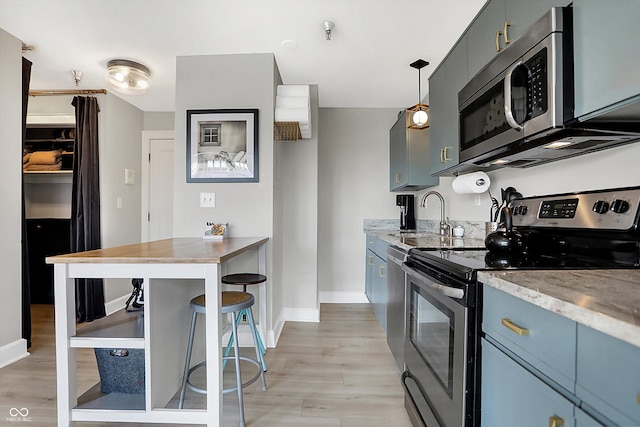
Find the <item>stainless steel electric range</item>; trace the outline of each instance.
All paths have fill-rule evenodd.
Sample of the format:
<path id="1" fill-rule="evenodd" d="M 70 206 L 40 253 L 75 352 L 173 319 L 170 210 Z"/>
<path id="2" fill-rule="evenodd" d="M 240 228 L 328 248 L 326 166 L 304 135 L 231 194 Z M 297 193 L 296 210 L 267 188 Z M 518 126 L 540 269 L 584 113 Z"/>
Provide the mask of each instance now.
<path id="1" fill-rule="evenodd" d="M 415 426 L 479 426 L 480 402 L 480 353 L 482 288 L 476 277 L 478 271 L 512 269 L 547 270 L 639 268 L 640 264 L 640 233 L 638 228 L 640 212 L 640 187 L 623 188 L 522 198 L 511 202 L 506 212 L 510 230 L 502 230 L 515 243 L 492 250 L 443 250 L 428 248 L 411 249 L 402 267 L 406 274 L 405 345 L 405 371 L 402 376 L 405 393 L 405 405 Z"/>

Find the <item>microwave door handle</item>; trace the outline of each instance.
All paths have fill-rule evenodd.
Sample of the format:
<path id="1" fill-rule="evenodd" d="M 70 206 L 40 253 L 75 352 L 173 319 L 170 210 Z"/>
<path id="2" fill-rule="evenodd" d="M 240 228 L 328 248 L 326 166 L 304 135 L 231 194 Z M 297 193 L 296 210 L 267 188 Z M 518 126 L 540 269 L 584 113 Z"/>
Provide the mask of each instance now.
<path id="1" fill-rule="evenodd" d="M 522 61 L 518 61 L 518 62 L 512 65 L 507 71 L 504 80 L 504 108 L 505 118 L 510 127 L 518 131 L 522 131 L 523 129 L 521 125 L 514 118 L 511 106 L 511 100 L 512 96 L 511 87 L 512 74 L 517 67 L 521 65 Z"/>

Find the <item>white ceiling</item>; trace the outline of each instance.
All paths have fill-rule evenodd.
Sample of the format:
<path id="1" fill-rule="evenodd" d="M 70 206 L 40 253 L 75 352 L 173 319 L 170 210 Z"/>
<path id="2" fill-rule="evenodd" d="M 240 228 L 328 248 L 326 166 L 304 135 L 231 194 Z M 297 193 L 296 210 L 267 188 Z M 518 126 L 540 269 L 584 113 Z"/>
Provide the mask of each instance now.
<path id="1" fill-rule="evenodd" d="M 24 53 L 25 57 L 33 62 L 31 90 L 76 89 L 71 72 L 74 68 L 84 73 L 78 89 L 107 88 L 104 76 L 107 61 L 114 58 L 132 59 L 147 65 L 152 71 L 152 88 L 147 94 L 134 96 L 118 95 L 144 111 L 175 111 L 175 60 L 176 56 L 246 53 L 274 53 L 284 84 L 318 84 L 320 107 L 372 107 L 403 108 L 418 102 L 418 72 L 408 65 L 419 57 L 428 61 L 430 65 L 422 70 L 422 96 L 428 93 L 427 78 L 437 66 L 486 0 L 0 0 L 0 27 L 35 49 Z M 329 20 L 335 23 L 331 41 L 326 41 L 322 23 Z M 293 50 L 281 46 L 284 40 L 294 40 L 298 46 Z"/>

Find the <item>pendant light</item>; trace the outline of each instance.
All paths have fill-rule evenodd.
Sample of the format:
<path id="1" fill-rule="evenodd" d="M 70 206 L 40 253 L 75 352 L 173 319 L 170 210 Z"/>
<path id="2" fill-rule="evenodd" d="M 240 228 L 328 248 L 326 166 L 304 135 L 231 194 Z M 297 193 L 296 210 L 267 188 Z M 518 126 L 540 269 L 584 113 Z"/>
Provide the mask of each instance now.
<path id="1" fill-rule="evenodd" d="M 114 59 L 107 62 L 107 81 L 114 90 L 121 93 L 131 95 L 146 93 L 150 86 L 150 72 L 149 68 L 139 63 L 130 60 L 120 59 Z"/>
<path id="2" fill-rule="evenodd" d="M 428 114 L 429 106 L 421 103 L 422 99 L 421 94 L 421 76 L 420 70 L 429 64 L 429 62 L 419 59 L 410 64 L 409 66 L 418 70 L 418 81 L 419 93 L 418 104 L 415 105 L 407 109 L 406 120 L 407 128 L 414 129 L 425 129 L 429 127 L 429 116 Z"/>

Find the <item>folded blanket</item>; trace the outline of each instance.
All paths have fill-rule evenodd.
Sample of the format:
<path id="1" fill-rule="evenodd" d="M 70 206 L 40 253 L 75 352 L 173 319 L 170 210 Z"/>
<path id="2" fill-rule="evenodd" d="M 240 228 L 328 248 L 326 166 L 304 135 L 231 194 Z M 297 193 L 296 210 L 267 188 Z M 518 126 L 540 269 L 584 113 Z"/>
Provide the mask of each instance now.
<path id="1" fill-rule="evenodd" d="M 23 170 L 28 171 L 57 171 L 61 170 L 62 166 L 61 162 L 51 165 L 33 164 L 29 163 L 23 167 Z"/>
<path id="2" fill-rule="evenodd" d="M 32 153 L 29 159 L 29 164 L 46 165 L 53 165 L 60 162 L 62 153 L 61 150 L 54 150 L 50 151 L 36 151 Z"/>
<path id="3" fill-rule="evenodd" d="M 23 165 L 27 164 L 27 162 L 28 164 L 31 156 L 31 153 L 28 153 L 23 156 Z"/>

